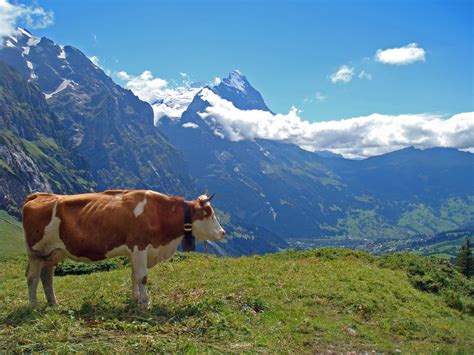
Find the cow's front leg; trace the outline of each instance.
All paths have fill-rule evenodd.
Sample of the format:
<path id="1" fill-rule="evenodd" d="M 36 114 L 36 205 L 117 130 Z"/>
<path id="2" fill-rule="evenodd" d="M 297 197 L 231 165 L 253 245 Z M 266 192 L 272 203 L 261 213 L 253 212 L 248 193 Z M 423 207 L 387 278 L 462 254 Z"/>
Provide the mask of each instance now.
<path id="1" fill-rule="evenodd" d="M 138 301 L 139 299 L 139 289 L 138 284 L 135 279 L 135 271 L 133 263 L 132 264 L 131 280 L 132 288 L 132 299 Z"/>
<path id="2" fill-rule="evenodd" d="M 132 253 L 132 296 L 135 289 L 133 288 L 138 287 L 139 301 L 141 305 L 149 305 L 149 298 L 147 289 L 146 285 L 147 281 L 147 250 L 139 250 L 136 248 Z"/>

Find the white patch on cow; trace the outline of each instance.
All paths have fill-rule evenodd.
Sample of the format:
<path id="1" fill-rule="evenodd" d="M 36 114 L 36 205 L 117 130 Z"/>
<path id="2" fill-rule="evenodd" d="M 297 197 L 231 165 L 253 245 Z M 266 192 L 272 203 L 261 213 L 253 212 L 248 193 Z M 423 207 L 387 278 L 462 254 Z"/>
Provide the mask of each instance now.
<path id="1" fill-rule="evenodd" d="M 121 246 L 113 248 L 105 254 L 106 258 L 111 258 L 121 256 L 131 256 L 132 252 L 132 250 L 126 245 L 121 245 Z"/>
<path id="2" fill-rule="evenodd" d="M 55 250 L 59 249 L 66 250 L 65 244 L 63 242 L 60 238 L 59 231 L 60 224 L 61 222 L 60 218 L 56 216 L 58 200 L 54 206 L 52 211 L 52 215 L 51 219 L 49 223 L 45 228 L 43 236 L 40 241 L 39 241 L 31 248 L 33 251 L 45 256 L 51 254 Z"/>
<path id="3" fill-rule="evenodd" d="M 124 193 L 123 195 L 123 193 L 119 193 L 113 196 L 113 200 L 122 200 L 123 198 Z"/>
<path id="4" fill-rule="evenodd" d="M 61 219 L 56 215 L 58 202 L 56 202 L 53 208 L 51 220 L 45 228 L 42 239 L 35 244 L 31 249 L 34 252 L 42 256 L 48 256 L 48 260 L 60 261 L 67 257 L 74 260 L 82 262 L 90 263 L 93 261 L 86 257 L 81 257 L 71 254 L 67 249 L 60 237 L 59 230 Z"/>
<path id="5" fill-rule="evenodd" d="M 168 259 L 172 257 L 175 253 L 179 244 L 181 243 L 182 237 L 173 240 L 166 245 L 162 245 L 155 249 L 152 245 L 147 245 L 147 267 L 150 268 L 157 264 L 157 263 Z"/>
<path id="6" fill-rule="evenodd" d="M 135 216 L 136 217 L 140 216 L 144 211 L 144 208 L 147 203 L 147 199 L 146 194 L 144 200 L 138 203 L 135 208 L 133 212 Z"/>

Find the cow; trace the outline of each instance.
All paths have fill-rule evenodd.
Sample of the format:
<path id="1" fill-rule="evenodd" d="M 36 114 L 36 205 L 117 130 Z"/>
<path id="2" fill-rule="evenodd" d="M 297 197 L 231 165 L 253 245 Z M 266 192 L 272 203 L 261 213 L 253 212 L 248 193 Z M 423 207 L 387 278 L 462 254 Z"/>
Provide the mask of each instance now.
<path id="1" fill-rule="evenodd" d="M 90 193 L 74 195 L 62 195 L 46 193 L 35 193 L 27 196 L 23 209 L 23 224 L 28 260 L 26 275 L 30 307 L 35 307 L 37 286 L 41 279 L 48 304 L 53 306 L 57 302 L 53 288 L 53 276 L 55 267 L 58 263 L 67 258 L 83 262 L 93 262 L 124 255 L 131 260 L 132 278 L 132 297 L 144 305 L 150 304 L 147 288 L 147 269 L 172 256 L 185 235 L 195 237 L 197 241 L 215 241 L 223 239 L 225 234 L 210 203 L 214 195 L 209 197 L 205 194 L 192 201 L 187 201 L 182 198 L 169 196 L 150 190 L 108 190 L 100 193 Z"/>

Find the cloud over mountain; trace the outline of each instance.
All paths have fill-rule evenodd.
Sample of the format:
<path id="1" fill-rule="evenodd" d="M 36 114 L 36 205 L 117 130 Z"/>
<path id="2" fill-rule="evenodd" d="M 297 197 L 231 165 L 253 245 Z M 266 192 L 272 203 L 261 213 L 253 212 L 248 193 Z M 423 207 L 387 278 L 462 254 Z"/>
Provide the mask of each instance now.
<path id="1" fill-rule="evenodd" d="M 155 125 L 160 118 L 166 116 L 175 119 L 179 119 L 201 87 L 202 86 L 195 87 L 189 80 L 189 76 L 183 72 L 181 75 L 185 80 L 181 85 L 177 85 L 170 87 L 169 83 L 165 80 L 154 76 L 148 70 L 137 76 L 131 75 L 124 71 L 120 71 L 116 75 L 119 79 L 125 82 L 125 86 L 132 91 L 142 100 L 151 104 L 154 112 Z"/>
<path id="2" fill-rule="evenodd" d="M 38 6 L 28 6 L 21 4 L 13 4 L 6 0 L 0 0 L 0 38 L 7 36 L 13 36 L 16 32 L 17 22 L 21 20 L 31 29 L 44 28 L 54 24 L 54 13 L 51 11 L 47 11 Z"/>
<path id="3" fill-rule="evenodd" d="M 258 109 L 240 109 L 232 102 L 221 97 L 215 89 L 222 81 L 213 87 L 192 86 L 187 75 L 183 76 L 186 80 L 182 84 L 171 87 L 166 80 L 156 77 L 148 70 L 137 76 L 133 76 L 123 71 L 117 73 L 117 77 L 125 82 L 125 86 L 130 89 L 141 99 L 150 103 L 153 107 L 156 124 L 160 118 L 166 116 L 178 121 L 196 95 L 210 104 L 199 115 L 206 124 L 210 126 L 216 135 L 232 141 L 251 140 L 259 138 L 293 143 L 309 151 L 318 151 L 325 150 L 340 154 L 348 158 L 362 158 L 382 154 L 410 146 L 421 148 L 438 147 L 451 147 L 468 150 L 474 150 L 474 112 L 461 113 L 450 117 L 433 114 L 417 114 L 387 115 L 375 113 L 367 116 L 355 117 L 336 121 L 310 122 L 301 118 L 299 109 L 292 107 L 287 114 L 275 114 L 270 111 Z M 350 74 L 342 67 L 344 73 L 338 76 L 355 75 L 354 70 L 348 67 Z M 184 126 L 186 128 L 198 128 L 198 124 Z M 321 101 L 326 98 L 322 94 L 317 100 Z"/>
<path id="4" fill-rule="evenodd" d="M 201 99 L 211 104 L 204 111 L 199 113 L 200 117 L 213 128 L 215 134 L 227 139 L 235 141 L 260 138 L 290 142 L 310 151 L 327 150 L 343 155 L 347 158 L 361 158 L 381 154 L 410 146 L 421 148 L 438 147 L 452 147 L 462 149 L 472 149 L 474 145 L 474 112 L 461 113 L 448 118 L 437 115 L 427 114 L 385 115 L 377 114 L 334 121 L 316 122 L 312 123 L 304 120 L 299 116 L 299 110 L 293 107 L 287 114 L 274 114 L 270 112 L 259 110 L 241 110 L 237 108 L 230 102 L 221 98 L 206 87 L 200 94 Z"/>

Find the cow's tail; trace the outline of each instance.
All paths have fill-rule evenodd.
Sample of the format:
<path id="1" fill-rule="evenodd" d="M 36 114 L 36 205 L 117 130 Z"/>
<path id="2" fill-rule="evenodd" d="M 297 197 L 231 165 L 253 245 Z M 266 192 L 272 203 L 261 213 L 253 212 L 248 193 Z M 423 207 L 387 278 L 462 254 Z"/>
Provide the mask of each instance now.
<path id="1" fill-rule="evenodd" d="M 29 194 L 26 198 L 24 202 L 25 205 L 27 203 L 34 200 L 40 196 L 44 196 L 51 195 L 50 193 L 38 192 L 34 192 L 36 193 Z"/>
<path id="2" fill-rule="evenodd" d="M 35 199 L 39 196 L 39 193 L 31 193 L 33 194 L 29 194 L 26 198 L 24 202 L 25 205 L 26 203 Z"/>

